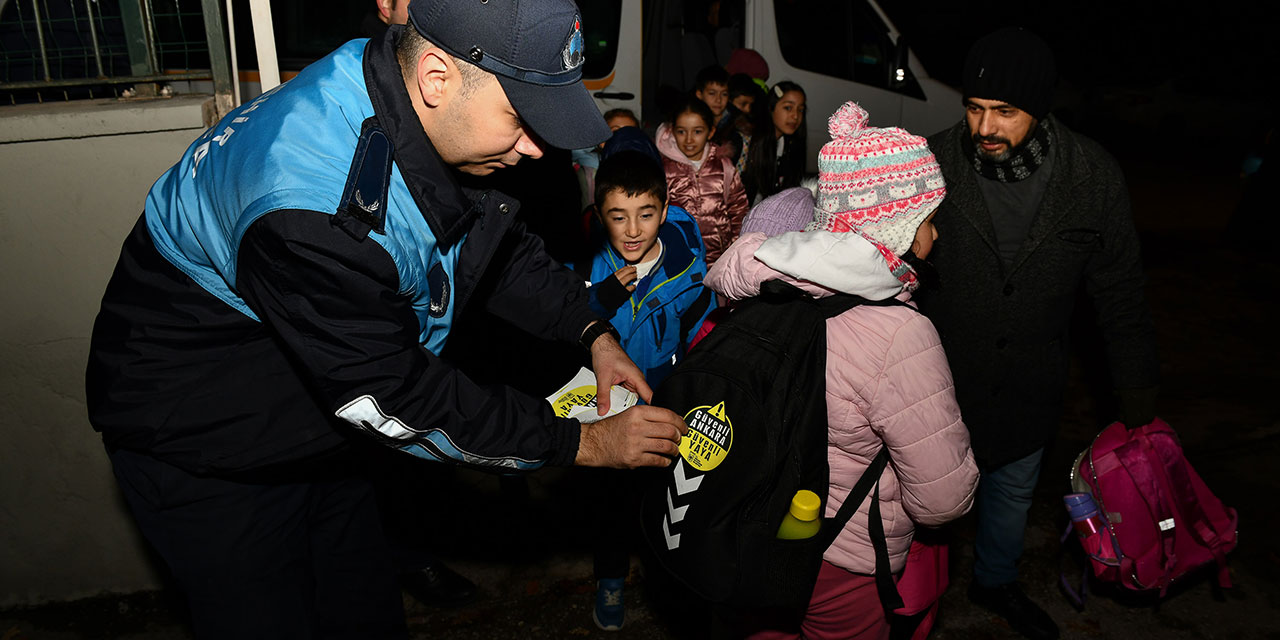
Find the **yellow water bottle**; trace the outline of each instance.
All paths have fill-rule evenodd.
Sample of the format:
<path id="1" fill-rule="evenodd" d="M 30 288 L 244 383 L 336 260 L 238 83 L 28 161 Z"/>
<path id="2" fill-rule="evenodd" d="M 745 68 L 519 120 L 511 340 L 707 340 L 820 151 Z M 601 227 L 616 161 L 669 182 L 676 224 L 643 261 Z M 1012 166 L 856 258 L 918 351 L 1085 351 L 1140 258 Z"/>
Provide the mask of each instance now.
<path id="1" fill-rule="evenodd" d="M 777 533 L 777 538 L 794 540 L 810 538 L 817 534 L 822 526 L 818 515 L 821 505 L 821 501 L 817 494 L 808 490 L 799 490 L 792 499 L 788 512 L 784 517 Z"/>

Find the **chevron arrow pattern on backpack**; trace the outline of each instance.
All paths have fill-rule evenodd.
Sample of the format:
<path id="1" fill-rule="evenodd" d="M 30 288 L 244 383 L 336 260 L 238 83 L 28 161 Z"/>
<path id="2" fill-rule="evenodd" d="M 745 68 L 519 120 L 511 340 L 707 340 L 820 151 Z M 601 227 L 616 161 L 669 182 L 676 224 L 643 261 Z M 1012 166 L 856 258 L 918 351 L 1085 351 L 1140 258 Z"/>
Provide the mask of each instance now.
<path id="1" fill-rule="evenodd" d="M 682 496 L 698 489 L 702 481 L 702 476 L 687 477 L 684 471 L 683 458 L 677 459 L 677 466 L 674 473 L 674 477 L 677 494 Z"/>
<path id="2" fill-rule="evenodd" d="M 669 488 L 667 494 L 667 500 L 669 519 L 672 524 L 682 521 L 686 512 L 689 508 L 689 504 L 678 508 L 674 506 L 674 503 Z"/>
<path id="3" fill-rule="evenodd" d="M 668 550 L 674 550 L 680 546 L 680 533 L 671 534 L 671 525 L 683 521 L 690 505 L 676 507 L 669 487 L 666 493 L 667 503 L 667 513 L 663 518 L 662 527 L 665 540 Z M 677 495 L 683 496 L 695 491 L 700 487 L 703 479 L 701 475 L 691 477 L 686 474 L 682 458 L 677 458 L 677 464 L 673 476 Z"/>
<path id="4" fill-rule="evenodd" d="M 672 534 L 670 531 L 670 526 L 665 516 L 662 525 L 665 540 L 668 550 L 673 550 L 679 547 L 681 534 Z"/>

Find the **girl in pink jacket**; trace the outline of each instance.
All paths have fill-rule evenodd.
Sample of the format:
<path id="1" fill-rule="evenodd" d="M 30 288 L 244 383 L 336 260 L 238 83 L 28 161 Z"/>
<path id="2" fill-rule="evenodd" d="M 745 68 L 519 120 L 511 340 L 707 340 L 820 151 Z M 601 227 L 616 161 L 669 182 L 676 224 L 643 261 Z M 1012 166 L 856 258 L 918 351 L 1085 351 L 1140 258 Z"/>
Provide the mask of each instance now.
<path id="1" fill-rule="evenodd" d="M 916 526 L 937 526 L 966 513 L 972 504 L 978 473 L 956 399 L 949 367 L 936 330 L 928 319 L 908 307 L 864 305 L 828 320 L 827 396 L 830 483 L 825 516 L 833 516 L 856 481 L 883 447 L 888 447 L 891 462 L 880 478 L 880 506 L 892 573 L 901 574 Z M 832 140 L 820 152 L 818 194 L 806 232 L 789 232 L 771 237 L 750 230 L 777 217 L 766 200 L 748 217 L 743 236 L 728 249 L 707 276 L 707 286 L 733 300 L 757 295 L 761 282 L 780 278 L 819 296 L 838 291 L 878 301 L 893 296 L 907 303 L 921 276 L 912 265 L 927 256 L 937 235 L 930 218 L 946 192 L 941 172 L 924 139 L 895 128 L 881 129 L 866 127 L 867 113 L 850 101 L 829 119 Z M 823 566 L 803 620 L 759 630 L 754 638 L 889 638 L 889 622 L 876 590 L 874 555 L 868 531 L 869 497 L 824 555 Z"/>
<path id="2" fill-rule="evenodd" d="M 668 186 L 668 202 L 684 209 L 697 220 L 707 255 L 706 262 L 709 267 L 738 235 L 749 206 L 742 182 L 730 158 L 721 154 L 718 147 L 709 141 L 715 131 L 712 112 L 700 99 L 688 98 L 678 106 L 670 120 L 660 125 L 656 133 L 656 144 L 663 157 L 663 164 Z"/>

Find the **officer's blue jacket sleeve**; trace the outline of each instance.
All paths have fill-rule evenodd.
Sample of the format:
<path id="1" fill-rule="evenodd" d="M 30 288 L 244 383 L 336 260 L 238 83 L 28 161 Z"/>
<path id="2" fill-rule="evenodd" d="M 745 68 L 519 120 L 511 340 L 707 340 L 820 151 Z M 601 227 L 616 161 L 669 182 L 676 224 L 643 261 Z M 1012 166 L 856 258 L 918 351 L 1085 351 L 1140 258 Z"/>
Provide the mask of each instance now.
<path id="1" fill-rule="evenodd" d="M 506 387 L 481 387 L 419 344 L 417 318 L 407 298 L 399 294 L 398 273 L 389 255 L 371 238 L 356 239 L 331 224 L 331 215 L 293 210 L 269 213 L 249 227 L 239 253 L 237 284 L 238 292 L 296 361 L 300 374 L 312 384 L 318 400 L 336 416 L 387 444 L 423 458 L 459 463 L 503 472 L 535 469 L 545 464 L 572 465 L 577 453 L 580 423 L 555 416 L 547 402 Z M 543 263 L 528 257 L 506 267 L 501 286 L 511 298 L 520 299 L 514 292 L 524 285 L 535 292 L 561 274 L 536 275 Z M 574 330 L 555 330 L 546 318 L 532 318 L 525 325 L 559 337 Z"/>

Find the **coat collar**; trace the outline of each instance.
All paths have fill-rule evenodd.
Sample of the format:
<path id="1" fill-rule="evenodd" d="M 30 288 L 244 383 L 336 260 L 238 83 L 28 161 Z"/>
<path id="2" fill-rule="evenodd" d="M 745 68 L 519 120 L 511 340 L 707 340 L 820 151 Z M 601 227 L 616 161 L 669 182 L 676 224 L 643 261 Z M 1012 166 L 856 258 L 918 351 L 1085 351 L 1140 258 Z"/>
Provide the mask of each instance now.
<path id="1" fill-rule="evenodd" d="M 977 181 L 980 177 L 973 169 L 969 159 L 965 157 L 963 137 L 967 135 L 967 125 L 962 121 L 943 134 L 939 145 L 930 145 L 943 169 L 948 193 L 943 204 L 949 211 L 958 213 L 971 225 L 990 250 L 998 253 L 993 224 L 979 189 Z"/>
<path id="2" fill-rule="evenodd" d="M 386 131 L 394 146 L 394 160 L 415 203 L 440 244 L 450 246 L 459 241 L 471 227 L 476 206 L 464 193 L 452 168 L 448 167 L 440 157 L 422 127 L 405 86 L 400 65 L 395 54 L 395 45 L 404 27 L 398 25 L 390 27 L 382 39 L 371 39 L 366 46 L 363 67 L 368 92 L 379 124 Z"/>
<path id="3" fill-rule="evenodd" d="M 1051 127 L 1054 135 L 1053 164 L 1051 176 L 1027 236 L 1014 259 L 1010 272 L 1016 271 L 1046 238 L 1059 222 L 1077 204 L 1072 194 L 1079 185 L 1089 180 L 1092 173 L 1077 138 L 1051 115 L 1046 117 L 1045 124 Z"/>

